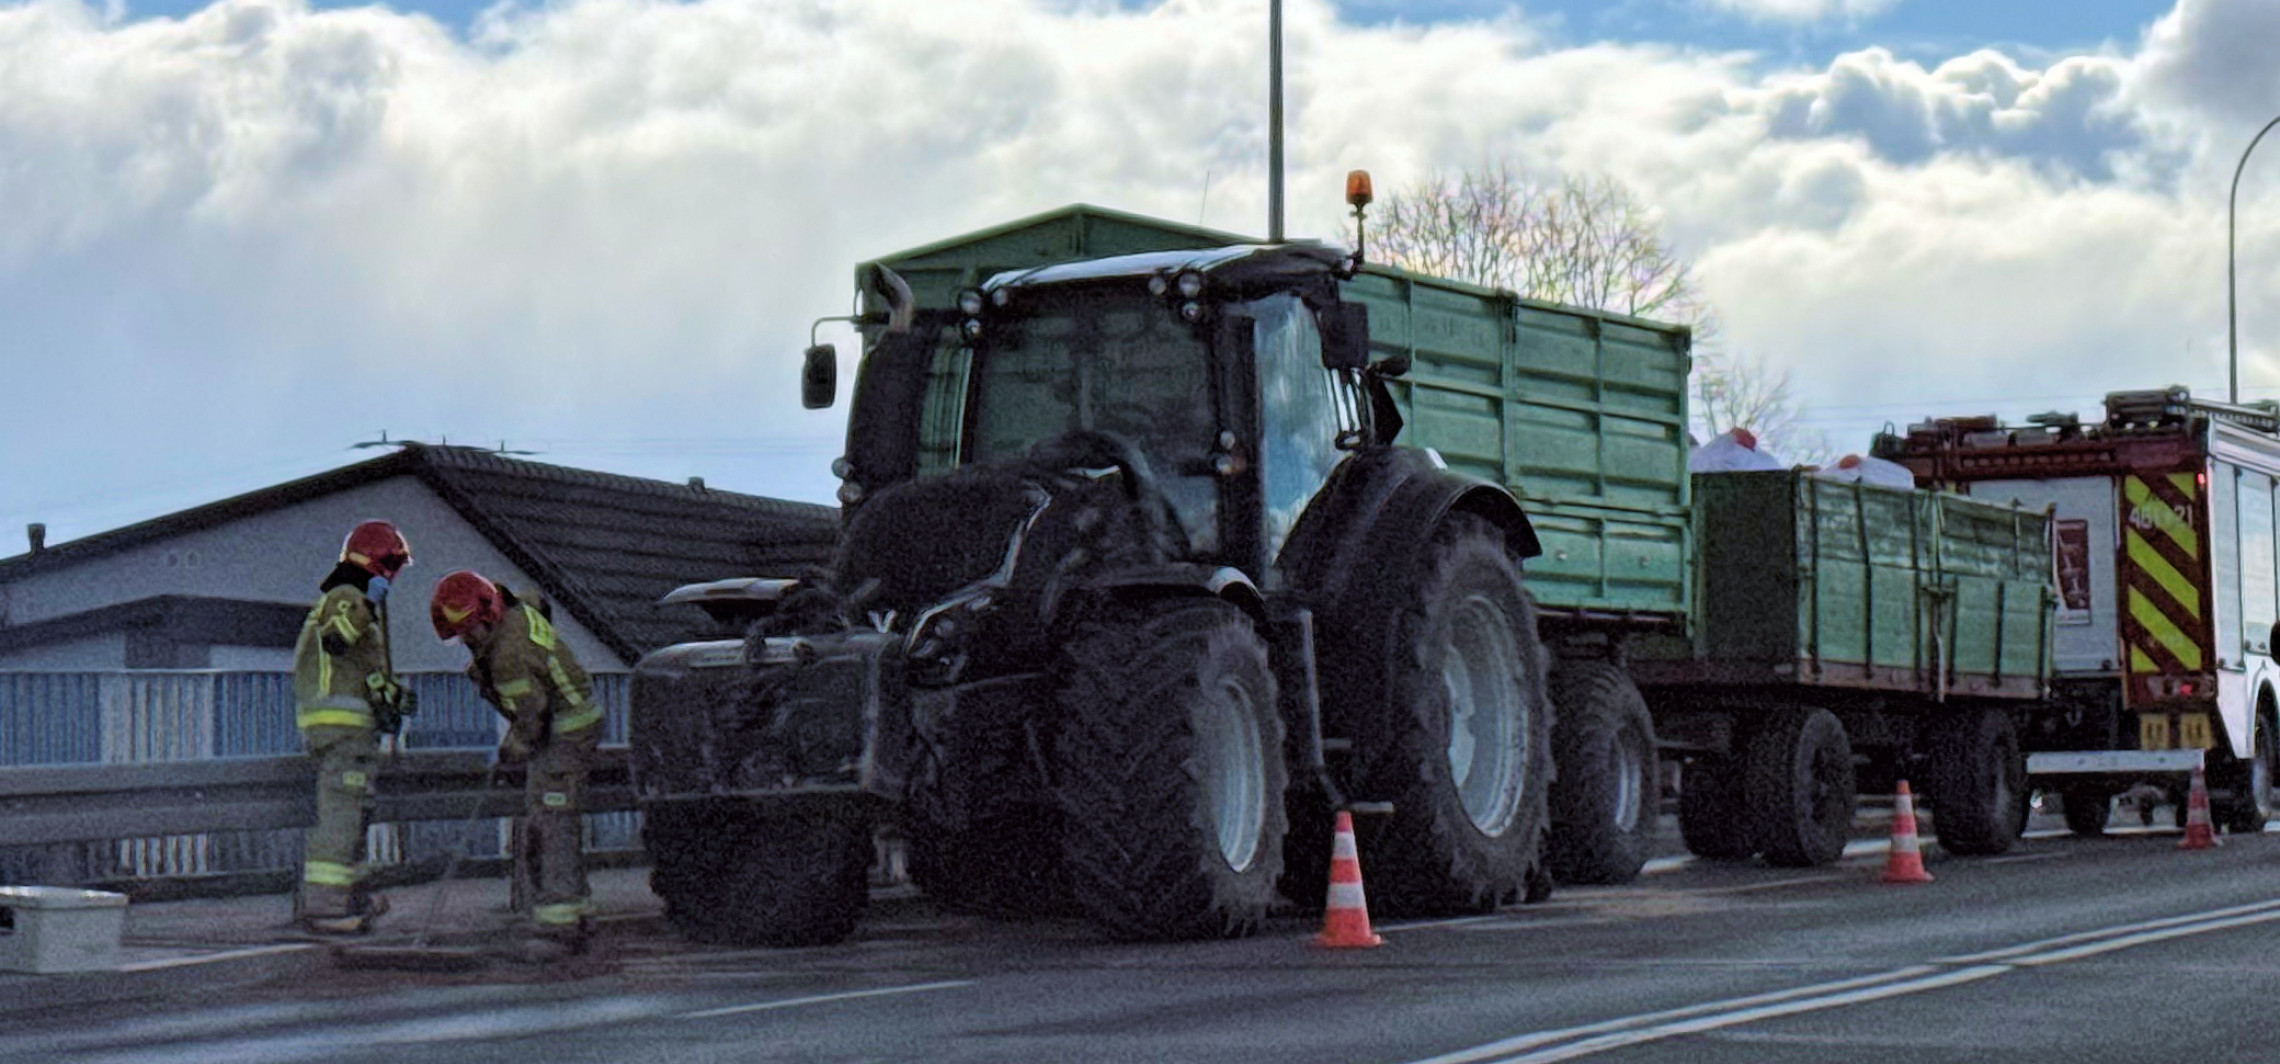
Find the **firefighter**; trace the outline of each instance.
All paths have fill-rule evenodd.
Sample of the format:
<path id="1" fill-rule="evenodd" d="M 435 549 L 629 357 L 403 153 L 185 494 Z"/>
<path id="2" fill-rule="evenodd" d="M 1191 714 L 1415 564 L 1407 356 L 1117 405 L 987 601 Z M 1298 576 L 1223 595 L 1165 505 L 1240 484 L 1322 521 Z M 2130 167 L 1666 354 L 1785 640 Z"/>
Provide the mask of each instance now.
<path id="1" fill-rule="evenodd" d="M 472 655 L 468 672 L 482 694 L 506 719 L 507 727 L 496 754 L 500 769 L 525 768 L 525 852 L 533 859 L 530 923 L 537 944 L 582 952 L 586 944 L 590 898 L 581 855 L 581 813 L 585 782 L 601 733 L 602 711 L 593 699 L 590 680 L 552 624 L 541 600 L 526 601 L 477 573 L 461 569 L 440 579 L 431 601 L 431 621 L 440 640 L 459 639 Z"/>
<path id="2" fill-rule="evenodd" d="M 362 856 L 372 802 L 371 784 L 380 755 L 380 735 L 390 734 L 416 707 L 410 692 L 400 685 L 390 663 L 385 607 L 389 585 L 412 560 L 409 543 L 392 523 L 375 519 L 358 524 L 345 538 L 336 567 L 320 584 L 321 595 L 300 631 L 295 652 L 296 717 L 307 751 L 318 763 L 316 821 L 306 834 L 300 917 L 307 931 L 336 935 L 364 933 L 385 909 L 385 901 L 366 891 Z"/>

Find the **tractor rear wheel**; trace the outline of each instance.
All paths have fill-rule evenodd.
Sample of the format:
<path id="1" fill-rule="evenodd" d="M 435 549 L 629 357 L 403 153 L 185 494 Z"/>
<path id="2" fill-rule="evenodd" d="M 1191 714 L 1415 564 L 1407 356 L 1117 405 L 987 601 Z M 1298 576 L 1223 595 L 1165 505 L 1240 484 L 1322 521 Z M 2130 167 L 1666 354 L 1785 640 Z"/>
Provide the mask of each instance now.
<path id="1" fill-rule="evenodd" d="M 1377 627 L 1352 652 L 1363 662 L 1387 662 L 1349 708 L 1354 722 L 1354 790 L 1358 796 L 1392 801 L 1392 813 L 1365 827 L 1360 841 L 1372 897 L 1391 915 L 1435 915 L 1485 911 L 1522 896 L 1548 820 L 1552 716 L 1535 613 L 1499 530 L 1482 519 L 1460 514 L 1442 527 L 1414 568 L 1390 573 Z"/>

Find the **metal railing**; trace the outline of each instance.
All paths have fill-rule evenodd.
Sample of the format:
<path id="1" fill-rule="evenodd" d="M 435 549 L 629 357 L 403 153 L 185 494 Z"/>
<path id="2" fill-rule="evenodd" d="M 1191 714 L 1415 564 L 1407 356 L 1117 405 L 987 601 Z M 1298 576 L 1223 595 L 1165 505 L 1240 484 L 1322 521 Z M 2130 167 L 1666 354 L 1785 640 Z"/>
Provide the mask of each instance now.
<path id="1" fill-rule="evenodd" d="M 0 881 L 67 883 L 264 871 L 297 866 L 303 830 L 313 821 L 315 776 L 294 724 L 291 677 L 284 673 L 140 670 L 96 673 L 0 673 Z M 520 813 L 520 788 L 484 788 L 498 732 L 497 717 L 462 674 L 405 675 L 422 706 L 405 733 L 406 750 L 390 757 L 375 785 L 377 804 L 367 851 L 376 865 L 418 860 L 447 852 L 498 855 L 505 835 L 495 818 Z M 603 851 L 638 848 L 638 825 L 622 746 L 605 745 L 587 793 L 589 847 Z M 605 708 L 605 743 L 621 743 L 625 734 L 626 678 L 596 676 L 596 698 Z"/>

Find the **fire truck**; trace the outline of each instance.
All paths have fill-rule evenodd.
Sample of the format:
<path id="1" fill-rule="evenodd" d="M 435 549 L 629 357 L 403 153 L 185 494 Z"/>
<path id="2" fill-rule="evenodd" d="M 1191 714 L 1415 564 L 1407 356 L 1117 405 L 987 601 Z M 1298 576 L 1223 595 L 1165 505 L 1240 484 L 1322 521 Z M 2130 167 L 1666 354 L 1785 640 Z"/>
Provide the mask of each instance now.
<path id="1" fill-rule="evenodd" d="M 2280 671 L 2274 660 L 2280 588 L 2276 588 L 2275 483 L 2280 476 L 2280 405 L 2213 403 L 2177 387 L 2108 394 L 2102 422 L 2086 423 L 2075 414 L 2045 413 L 2010 426 L 1991 416 L 1936 419 L 1877 437 L 1874 454 L 1910 467 L 1920 485 L 2051 511 L 2058 608 L 2054 637 L 2053 712 L 2036 715 L 2024 740 L 2031 780 L 2061 797 L 2068 828 L 2088 836 L 2105 830 L 2112 797 L 2134 784 L 2151 783 L 2175 794 L 2192 767 L 2205 766 L 2214 820 L 2229 831 L 2258 831 L 2274 811 L 2273 768 L 2280 745 L 2275 713 Z"/>

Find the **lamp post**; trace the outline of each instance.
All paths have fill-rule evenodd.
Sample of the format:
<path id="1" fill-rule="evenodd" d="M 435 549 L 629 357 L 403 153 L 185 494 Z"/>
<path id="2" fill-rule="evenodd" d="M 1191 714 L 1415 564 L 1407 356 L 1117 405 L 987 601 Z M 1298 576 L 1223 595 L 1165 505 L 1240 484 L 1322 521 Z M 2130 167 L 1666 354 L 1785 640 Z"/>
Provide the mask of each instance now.
<path id="1" fill-rule="evenodd" d="M 2228 342 L 2229 402 L 2239 403 L 2238 371 L 2235 219 L 2238 185 L 2250 155 L 2264 136 L 2280 123 L 2280 116 L 2276 116 L 2261 129 L 2244 150 L 2236 168 L 2228 198 Z"/>
<path id="2" fill-rule="evenodd" d="M 1284 241 L 1283 122 L 1282 29 L 1282 0 L 1270 0 L 1269 182 L 1269 243 L 1280 243 Z"/>

